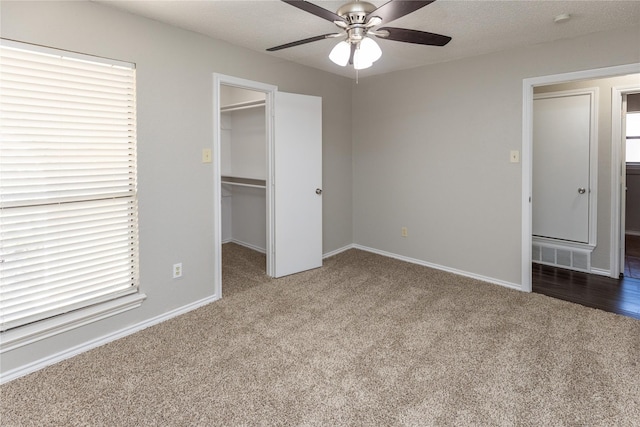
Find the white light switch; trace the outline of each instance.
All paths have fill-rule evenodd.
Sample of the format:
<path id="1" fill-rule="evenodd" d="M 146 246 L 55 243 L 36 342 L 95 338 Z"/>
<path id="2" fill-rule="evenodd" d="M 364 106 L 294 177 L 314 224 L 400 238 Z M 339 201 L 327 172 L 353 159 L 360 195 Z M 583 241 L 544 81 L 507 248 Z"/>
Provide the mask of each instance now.
<path id="1" fill-rule="evenodd" d="M 519 163 L 520 161 L 520 154 L 518 150 L 514 150 L 510 151 L 510 162 L 513 163 Z"/>
<path id="2" fill-rule="evenodd" d="M 211 149 L 203 149 L 202 152 L 202 163 L 211 163 L 212 161 L 212 153 Z"/>

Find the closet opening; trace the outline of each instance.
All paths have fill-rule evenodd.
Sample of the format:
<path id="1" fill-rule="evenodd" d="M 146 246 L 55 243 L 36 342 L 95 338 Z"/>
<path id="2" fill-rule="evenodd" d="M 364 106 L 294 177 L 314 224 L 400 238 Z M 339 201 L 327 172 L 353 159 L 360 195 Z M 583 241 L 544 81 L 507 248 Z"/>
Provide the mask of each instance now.
<path id="1" fill-rule="evenodd" d="M 229 292 L 257 281 L 266 274 L 267 222 L 267 138 L 266 93 L 222 84 L 220 88 L 220 160 L 221 204 L 221 233 L 223 273 L 223 286 L 228 285 L 225 289 Z M 225 269 L 241 269 L 247 279 L 241 283 L 228 284 L 225 280 Z"/>
<path id="2" fill-rule="evenodd" d="M 214 124 L 212 157 L 213 167 L 213 248 L 214 290 L 216 298 L 222 297 L 223 279 L 223 252 L 237 260 L 243 259 L 250 264 L 232 265 L 241 273 L 244 289 L 254 283 L 264 282 L 264 276 L 277 278 L 322 266 L 322 98 L 314 96 L 279 92 L 275 86 L 213 73 L 213 102 Z"/>
<path id="3" fill-rule="evenodd" d="M 272 186 L 273 166 L 272 154 L 273 138 L 272 108 L 277 87 L 270 85 L 218 74 L 213 74 L 213 100 L 214 126 L 213 153 L 214 247 L 214 285 L 216 298 L 221 298 L 223 289 L 223 266 L 243 271 L 243 275 L 263 279 L 265 275 L 272 276 L 273 216 Z M 247 280 L 239 284 L 224 283 L 225 293 L 249 286 L 253 281 Z"/>

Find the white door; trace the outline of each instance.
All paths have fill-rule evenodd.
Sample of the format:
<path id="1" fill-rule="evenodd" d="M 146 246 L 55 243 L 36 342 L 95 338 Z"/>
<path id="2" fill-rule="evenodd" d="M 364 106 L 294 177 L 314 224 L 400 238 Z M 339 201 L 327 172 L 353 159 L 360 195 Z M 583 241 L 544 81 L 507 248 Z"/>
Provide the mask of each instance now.
<path id="1" fill-rule="evenodd" d="M 313 96 L 276 92 L 274 130 L 274 166 L 275 268 L 275 277 L 280 277 L 322 266 L 322 121 L 321 98 Z"/>
<path id="2" fill-rule="evenodd" d="M 590 153 L 592 106 L 592 95 L 583 93 L 565 96 L 543 97 L 534 100 L 533 149 L 533 235 L 538 236 L 584 243 L 589 243 Z"/>

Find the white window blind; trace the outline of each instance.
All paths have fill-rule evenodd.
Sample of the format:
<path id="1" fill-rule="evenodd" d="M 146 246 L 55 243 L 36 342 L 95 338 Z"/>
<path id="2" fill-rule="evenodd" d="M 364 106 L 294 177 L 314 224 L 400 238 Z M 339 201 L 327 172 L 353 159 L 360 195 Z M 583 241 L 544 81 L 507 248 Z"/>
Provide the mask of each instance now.
<path id="1" fill-rule="evenodd" d="M 0 47 L 0 320 L 2 331 L 130 294 L 138 291 L 137 255 L 136 136 L 135 72 L 134 65 L 2 40 Z"/>

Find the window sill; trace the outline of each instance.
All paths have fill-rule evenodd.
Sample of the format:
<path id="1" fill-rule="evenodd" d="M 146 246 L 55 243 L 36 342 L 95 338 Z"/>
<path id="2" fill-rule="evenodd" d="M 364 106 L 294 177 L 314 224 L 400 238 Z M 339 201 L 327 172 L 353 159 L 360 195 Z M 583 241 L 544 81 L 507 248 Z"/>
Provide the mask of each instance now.
<path id="1" fill-rule="evenodd" d="M 35 342 L 115 315 L 141 306 L 146 295 L 141 293 L 138 293 L 107 302 L 37 322 L 4 332 L 0 334 L 0 354 Z"/>

